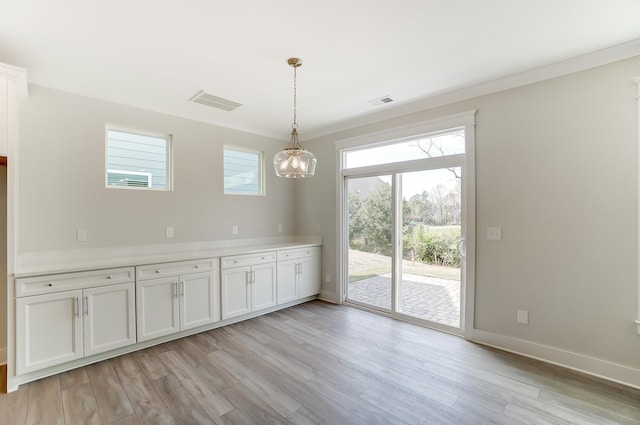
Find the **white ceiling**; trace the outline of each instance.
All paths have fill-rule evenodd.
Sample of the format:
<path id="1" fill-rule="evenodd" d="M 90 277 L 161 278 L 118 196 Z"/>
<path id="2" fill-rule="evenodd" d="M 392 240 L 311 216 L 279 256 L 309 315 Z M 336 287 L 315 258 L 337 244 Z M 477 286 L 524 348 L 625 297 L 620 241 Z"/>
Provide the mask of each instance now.
<path id="1" fill-rule="evenodd" d="M 259 0 L 0 0 L 0 61 L 27 69 L 30 83 L 287 140 L 293 113 L 293 70 L 286 62 L 290 56 L 301 57 L 305 65 L 298 69 L 298 121 L 301 140 L 328 133 L 373 114 L 377 116 L 430 97 L 555 63 L 563 60 L 640 39 L 640 0 L 631 0 Z M 243 104 L 230 113 L 189 102 L 189 98 L 200 90 Z M 396 102 L 374 108 L 367 101 L 390 95 Z"/>

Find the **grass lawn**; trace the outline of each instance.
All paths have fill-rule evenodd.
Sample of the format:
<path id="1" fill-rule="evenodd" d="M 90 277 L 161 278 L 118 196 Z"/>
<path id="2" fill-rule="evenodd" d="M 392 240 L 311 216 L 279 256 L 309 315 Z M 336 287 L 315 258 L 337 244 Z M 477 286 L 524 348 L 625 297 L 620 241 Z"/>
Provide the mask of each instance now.
<path id="1" fill-rule="evenodd" d="M 349 281 L 352 282 L 391 272 L 391 258 L 386 256 L 349 249 Z M 402 269 L 404 273 L 454 280 L 460 280 L 460 269 L 451 267 L 430 265 L 406 260 L 402 260 Z"/>

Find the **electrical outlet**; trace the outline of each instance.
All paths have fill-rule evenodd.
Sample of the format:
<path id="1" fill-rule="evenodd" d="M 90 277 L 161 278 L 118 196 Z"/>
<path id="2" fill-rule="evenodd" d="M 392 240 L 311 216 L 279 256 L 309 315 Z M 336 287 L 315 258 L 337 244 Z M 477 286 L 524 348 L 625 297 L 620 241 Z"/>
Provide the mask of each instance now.
<path id="1" fill-rule="evenodd" d="M 522 324 L 528 325 L 529 323 L 529 312 L 525 310 L 517 310 L 517 323 Z"/>
<path id="2" fill-rule="evenodd" d="M 173 238 L 174 234 L 174 230 L 173 227 L 169 226 L 168 225 L 165 229 L 165 237 L 168 238 Z"/>
<path id="3" fill-rule="evenodd" d="M 79 242 L 83 242 L 87 241 L 87 230 L 83 229 L 78 229 L 77 232 L 77 241 Z"/>
<path id="4" fill-rule="evenodd" d="M 326 279 L 325 279 L 327 283 L 331 283 L 332 281 L 332 277 L 330 273 L 326 273 Z"/>
<path id="5" fill-rule="evenodd" d="M 283 224 L 278 224 L 278 227 L 277 228 L 278 232 L 283 232 Z"/>
<path id="6" fill-rule="evenodd" d="M 501 227 L 487 227 L 486 232 L 486 238 L 487 240 L 491 240 L 500 241 L 501 239 Z"/>
<path id="7" fill-rule="evenodd" d="M 238 233 L 238 226 L 236 225 L 232 225 L 232 233 L 233 235 L 237 235 Z"/>

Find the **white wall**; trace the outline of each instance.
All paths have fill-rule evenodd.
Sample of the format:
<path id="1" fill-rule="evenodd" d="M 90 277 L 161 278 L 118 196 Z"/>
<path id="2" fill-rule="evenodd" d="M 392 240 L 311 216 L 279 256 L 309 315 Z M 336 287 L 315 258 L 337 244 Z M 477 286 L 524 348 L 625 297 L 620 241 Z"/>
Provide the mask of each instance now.
<path id="1" fill-rule="evenodd" d="M 337 275 L 336 246 L 336 166 L 335 141 L 477 108 L 476 165 L 477 221 L 475 327 L 478 340 L 640 386 L 640 340 L 634 322 L 637 312 L 637 166 L 637 105 L 634 78 L 640 76 L 640 56 L 631 59 L 541 82 L 432 109 L 306 142 L 306 146 L 318 156 L 317 177 L 297 193 L 302 210 L 299 233 L 310 233 L 319 225 L 324 242 L 323 274 Z M 484 236 L 487 226 L 502 226 L 502 241 L 487 241 Z M 530 324 L 526 326 L 515 323 L 517 308 L 530 311 Z M 323 290 L 329 295 L 336 290 L 335 284 L 324 281 Z"/>
<path id="2" fill-rule="evenodd" d="M 192 242 L 293 235 L 295 231 L 293 181 L 276 178 L 270 164 L 273 157 L 287 142 L 124 106 L 31 85 L 29 98 L 21 104 L 19 156 L 19 217 L 18 253 L 86 248 L 128 246 L 176 242 Z M 105 123 L 154 132 L 173 134 L 174 170 L 174 190 L 170 192 L 105 189 Z M 266 167 L 266 197 L 223 195 L 222 151 L 224 143 L 264 151 Z M 88 242 L 76 242 L 76 229 L 87 229 Z M 165 226 L 174 226 L 174 239 L 165 239 Z M 239 234 L 233 237 L 231 230 L 232 224 L 239 225 Z M 284 231 L 279 233 L 276 226 L 284 224 Z"/>

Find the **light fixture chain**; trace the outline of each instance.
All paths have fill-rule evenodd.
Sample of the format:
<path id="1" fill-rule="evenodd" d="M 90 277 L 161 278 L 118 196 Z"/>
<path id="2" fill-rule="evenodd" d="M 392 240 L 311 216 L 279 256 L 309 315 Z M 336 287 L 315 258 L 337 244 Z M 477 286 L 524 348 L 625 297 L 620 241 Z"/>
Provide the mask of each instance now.
<path id="1" fill-rule="evenodd" d="M 292 128 L 297 128 L 297 66 L 293 65 L 294 71 L 294 75 L 293 94 L 293 123 Z"/>

